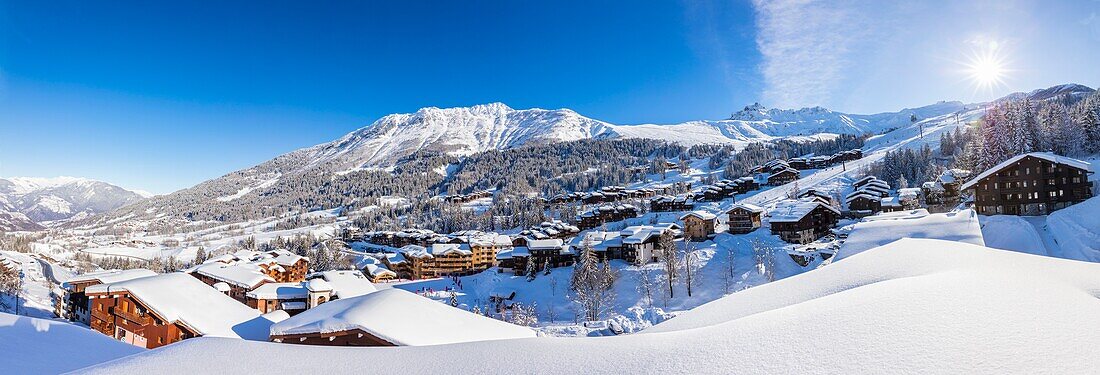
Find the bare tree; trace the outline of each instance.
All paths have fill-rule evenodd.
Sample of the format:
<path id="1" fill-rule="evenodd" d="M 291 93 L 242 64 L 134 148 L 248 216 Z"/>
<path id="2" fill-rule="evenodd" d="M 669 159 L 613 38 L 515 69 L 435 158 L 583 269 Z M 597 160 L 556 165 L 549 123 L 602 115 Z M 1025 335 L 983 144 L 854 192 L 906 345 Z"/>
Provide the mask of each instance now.
<path id="1" fill-rule="evenodd" d="M 697 280 L 697 272 L 700 266 L 700 259 L 695 245 L 691 243 L 685 250 L 683 261 L 684 265 L 683 270 L 685 283 L 688 297 L 692 296 L 693 285 Z"/>
<path id="2" fill-rule="evenodd" d="M 678 275 L 679 256 L 677 246 L 670 231 L 665 231 L 659 237 L 657 249 L 659 253 L 659 258 L 663 264 L 667 281 L 668 298 L 674 298 L 674 283 Z"/>
<path id="3" fill-rule="evenodd" d="M 639 282 L 637 290 L 647 304 L 651 307 L 653 306 L 653 290 L 654 288 L 651 269 L 643 265 L 638 271 Z"/>
<path id="4" fill-rule="evenodd" d="M 774 249 L 758 238 L 754 238 L 752 241 L 752 246 L 754 261 L 757 269 L 765 278 L 769 282 L 774 281 Z"/>

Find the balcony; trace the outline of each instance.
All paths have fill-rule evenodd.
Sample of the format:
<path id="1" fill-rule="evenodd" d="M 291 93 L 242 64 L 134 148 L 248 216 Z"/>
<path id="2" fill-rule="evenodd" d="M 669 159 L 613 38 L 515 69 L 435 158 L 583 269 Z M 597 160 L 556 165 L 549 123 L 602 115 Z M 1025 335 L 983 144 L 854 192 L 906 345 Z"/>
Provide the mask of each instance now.
<path id="1" fill-rule="evenodd" d="M 142 326 L 151 324 L 152 322 L 151 318 L 147 315 L 140 315 L 120 309 L 113 307 L 109 311 L 116 316 L 132 322 L 138 325 L 142 325 Z"/>

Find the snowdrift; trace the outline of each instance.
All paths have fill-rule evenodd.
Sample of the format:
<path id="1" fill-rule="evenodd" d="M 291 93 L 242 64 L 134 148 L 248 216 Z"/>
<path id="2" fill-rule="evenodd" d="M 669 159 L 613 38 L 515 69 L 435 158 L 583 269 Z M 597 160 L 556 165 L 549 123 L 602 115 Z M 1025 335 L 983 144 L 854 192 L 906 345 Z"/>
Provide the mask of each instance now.
<path id="1" fill-rule="evenodd" d="M 973 210 L 936 214 L 929 214 L 925 209 L 887 213 L 867 217 L 854 226 L 837 255 L 838 260 L 905 238 L 921 238 L 957 241 L 979 245 L 985 245 L 982 231 L 976 214 Z"/>
<path id="2" fill-rule="evenodd" d="M 54 374 L 108 361 L 144 351 L 144 349 L 121 342 L 86 328 L 66 323 L 0 313 L 0 372 L 11 374 Z"/>
<path id="3" fill-rule="evenodd" d="M 182 373 L 249 373 L 276 360 L 283 372 L 344 373 L 369 368 L 375 373 L 888 373 L 898 372 L 1013 373 L 1089 373 L 1100 367 L 1100 357 L 1079 350 L 1100 344 L 1100 265 L 990 249 L 982 246 L 941 240 L 905 239 L 855 255 L 824 268 L 734 294 L 702 306 L 638 334 L 595 338 L 537 338 L 478 342 L 422 347 L 378 348 L 311 347 L 215 338 L 194 339 L 81 371 L 102 374 L 153 372 L 166 369 Z M 215 356 L 210 353 L 229 353 L 233 356 Z"/>

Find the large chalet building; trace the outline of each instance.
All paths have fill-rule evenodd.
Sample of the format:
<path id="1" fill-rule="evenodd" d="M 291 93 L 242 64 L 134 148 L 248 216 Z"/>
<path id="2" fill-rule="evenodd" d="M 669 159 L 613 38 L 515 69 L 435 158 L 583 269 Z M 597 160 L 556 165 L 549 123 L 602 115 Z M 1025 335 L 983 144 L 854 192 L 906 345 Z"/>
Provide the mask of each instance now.
<path id="1" fill-rule="evenodd" d="M 761 227 L 762 223 L 762 216 L 764 209 L 755 205 L 744 203 L 740 203 L 735 205 L 727 212 L 728 218 L 727 224 L 729 233 L 734 234 L 744 234 L 752 232 Z"/>
<path id="2" fill-rule="evenodd" d="M 1092 185 L 1088 177 L 1093 172 L 1089 163 L 1079 160 L 1049 153 L 1029 153 L 1013 157 L 980 174 L 961 186 L 961 190 L 969 192 L 973 198 L 973 204 L 979 214 L 988 215 L 1006 214 L 1011 215 L 1044 215 L 1054 211 L 1083 201 L 1092 197 Z"/>
<path id="3" fill-rule="evenodd" d="M 706 240 L 714 235 L 717 222 L 717 216 L 709 212 L 703 211 L 692 211 L 680 217 L 680 220 L 684 223 L 683 230 L 683 237 L 695 241 L 702 241 Z"/>
<path id="4" fill-rule="evenodd" d="M 256 310 L 238 302 L 194 278 L 182 273 L 172 273 L 153 276 L 143 277 L 115 283 L 91 285 L 84 290 L 90 301 L 90 325 L 92 329 L 119 340 L 141 347 L 152 349 L 193 337 L 208 336 L 249 339 L 253 340 L 264 339 L 264 334 L 273 322 L 271 316 L 264 317 Z"/>
<path id="5" fill-rule="evenodd" d="M 207 284 L 223 291 L 227 291 L 229 296 L 243 303 L 247 302 L 246 294 L 266 283 L 292 283 L 304 280 L 309 268 L 309 260 L 286 250 L 275 250 L 264 252 L 243 250 L 234 253 L 212 258 L 201 264 L 190 269 L 188 273 Z"/>
<path id="6" fill-rule="evenodd" d="M 770 223 L 771 227 L 771 232 L 787 242 L 799 244 L 806 244 L 814 241 L 826 235 L 836 224 L 840 216 L 840 211 L 831 206 L 812 199 L 805 198 L 800 200 L 791 200 L 780 202 L 771 213 Z"/>
<path id="7" fill-rule="evenodd" d="M 64 295 L 60 297 L 55 305 L 58 316 L 72 321 L 90 324 L 89 299 L 85 292 L 87 288 L 95 285 L 115 283 L 143 277 L 156 276 L 155 272 L 145 269 L 131 269 L 127 270 L 111 270 L 89 273 L 72 277 L 63 283 Z"/>

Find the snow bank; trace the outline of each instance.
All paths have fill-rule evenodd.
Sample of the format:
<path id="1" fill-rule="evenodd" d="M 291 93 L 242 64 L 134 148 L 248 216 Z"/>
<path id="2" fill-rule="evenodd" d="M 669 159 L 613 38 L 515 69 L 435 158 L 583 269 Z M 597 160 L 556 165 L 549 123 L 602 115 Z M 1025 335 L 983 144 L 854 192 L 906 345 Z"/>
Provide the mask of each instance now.
<path id="1" fill-rule="evenodd" d="M 1074 349 L 1100 346 L 1100 265 L 997 250 L 958 242 L 907 238 L 813 271 L 740 292 L 699 307 L 638 334 L 595 338 L 539 338 L 477 342 L 423 347 L 377 348 L 333 348 L 202 338 L 182 342 L 85 371 L 94 374 L 141 373 L 167 368 L 180 372 L 245 373 L 269 364 L 278 357 L 282 372 L 338 373 L 369 364 L 372 372 L 383 373 L 793 373 L 892 373 L 901 370 L 912 373 L 1093 373 L 1100 365 L 1100 358 Z M 211 357 L 209 353 L 233 353 L 232 357 Z"/>
<path id="2" fill-rule="evenodd" d="M 119 358 L 144 351 L 144 349 L 124 343 L 83 327 L 67 323 L 0 313 L 0 371 L 9 374 L 54 374 L 69 371 Z"/>
<path id="3" fill-rule="evenodd" d="M 1061 252 L 1060 256 L 1064 258 L 1100 262 L 1100 197 L 1094 197 L 1083 202 L 1052 213 L 1047 217 L 1047 227 L 1060 246 Z"/>
<path id="4" fill-rule="evenodd" d="M 986 246 L 993 248 L 1015 251 L 1038 255 L 1050 255 L 1042 238 L 1034 226 L 1022 217 L 1009 215 L 998 215 L 994 216 L 980 216 L 981 227 Z"/>
<path id="5" fill-rule="evenodd" d="M 422 346 L 485 340 L 493 340 L 536 337 L 533 330 L 468 312 L 398 289 L 388 289 L 357 297 L 337 300 L 323 304 L 272 326 L 271 335 L 282 335 L 337 332 L 359 329 L 396 345 Z"/>
<path id="6" fill-rule="evenodd" d="M 837 255 L 837 259 L 842 259 L 876 247 L 880 246 L 905 238 L 920 238 L 949 240 L 984 245 L 984 240 L 977 216 L 972 210 L 938 214 L 929 214 L 924 209 L 901 212 L 887 213 L 864 218 L 862 222 L 855 224 Z"/>

